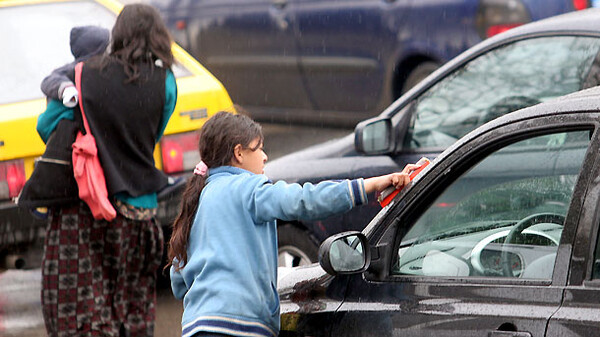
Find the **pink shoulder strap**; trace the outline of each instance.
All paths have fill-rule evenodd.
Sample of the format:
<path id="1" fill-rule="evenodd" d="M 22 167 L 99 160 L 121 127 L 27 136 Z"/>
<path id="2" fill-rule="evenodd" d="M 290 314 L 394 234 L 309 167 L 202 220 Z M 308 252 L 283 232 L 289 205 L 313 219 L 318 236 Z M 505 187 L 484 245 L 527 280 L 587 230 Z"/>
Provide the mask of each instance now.
<path id="1" fill-rule="evenodd" d="M 83 62 L 80 62 L 76 64 L 75 69 L 75 84 L 78 91 L 78 97 L 79 105 L 81 113 L 86 134 L 91 134 L 91 133 L 86 116 L 84 112 L 83 103 L 82 91 L 81 86 L 81 77 L 83 65 Z"/>

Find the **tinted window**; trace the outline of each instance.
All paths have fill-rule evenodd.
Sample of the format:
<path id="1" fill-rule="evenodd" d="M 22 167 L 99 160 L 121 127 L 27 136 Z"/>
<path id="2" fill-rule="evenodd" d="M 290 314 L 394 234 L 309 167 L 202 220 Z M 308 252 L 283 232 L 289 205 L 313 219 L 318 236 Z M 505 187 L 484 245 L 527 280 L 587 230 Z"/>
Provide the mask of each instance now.
<path id="1" fill-rule="evenodd" d="M 72 27 L 83 25 L 96 25 L 111 29 L 116 18 L 115 14 L 95 2 L 82 1 L 48 4 L 40 4 L 0 8 L 0 45 L 0 58 L 3 64 L 0 79 L 0 104 L 15 102 L 43 97 L 40 87 L 42 79 L 54 69 L 74 60 L 70 50 L 69 35 Z M 180 67 L 173 70 L 177 77 L 190 73 Z"/>
<path id="2" fill-rule="evenodd" d="M 451 184 L 421 216 L 409 231 L 402 237 L 398 253 L 398 260 L 393 270 L 395 274 L 438 276 L 488 276 L 550 279 L 554 265 L 554 258 L 561 235 L 564 220 L 589 141 L 589 131 L 574 131 L 534 137 L 509 145 L 489 155 Z"/>
<path id="3" fill-rule="evenodd" d="M 473 60 L 435 85 L 417 99 L 414 108 L 413 118 L 405 146 L 412 149 L 429 148 L 445 148 L 472 130 L 486 122 L 509 112 L 579 90 L 583 87 L 594 59 L 600 48 L 600 39 L 589 37 L 561 36 L 530 39 L 517 42 L 493 50 Z"/>

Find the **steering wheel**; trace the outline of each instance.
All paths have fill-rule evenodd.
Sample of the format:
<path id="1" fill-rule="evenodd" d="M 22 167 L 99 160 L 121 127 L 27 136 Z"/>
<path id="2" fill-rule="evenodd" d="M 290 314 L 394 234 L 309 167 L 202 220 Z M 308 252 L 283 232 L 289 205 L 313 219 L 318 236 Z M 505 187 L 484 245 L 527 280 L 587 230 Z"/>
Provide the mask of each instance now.
<path id="1" fill-rule="evenodd" d="M 515 242 L 515 239 L 526 229 L 534 225 L 541 223 L 553 223 L 561 225 L 564 225 L 565 218 L 563 215 L 552 213 L 538 213 L 526 217 L 515 224 L 506 237 L 503 245 L 507 245 Z M 514 277 L 514 275 L 511 267 L 509 251 L 503 246 L 501 254 L 501 263 L 504 276 L 510 277 Z"/>

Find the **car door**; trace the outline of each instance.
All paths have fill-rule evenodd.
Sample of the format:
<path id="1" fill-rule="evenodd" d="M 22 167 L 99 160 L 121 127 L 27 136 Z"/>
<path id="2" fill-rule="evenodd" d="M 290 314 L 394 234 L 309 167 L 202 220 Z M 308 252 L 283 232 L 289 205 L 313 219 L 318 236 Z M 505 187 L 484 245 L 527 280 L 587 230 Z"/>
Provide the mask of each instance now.
<path id="1" fill-rule="evenodd" d="M 185 23 L 190 42 L 189 51 L 222 82 L 236 103 L 244 106 L 250 111 L 263 112 L 256 108 L 266 109 L 275 107 L 304 109 L 310 106 L 300 75 L 297 59 L 297 50 L 293 34 L 293 17 L 290 13 L 287 0 L 199 0 L 197 1 L 183 1 L 178 15 Z"/>
<path id="2" fill-rule="evenodd" d="M 408 14 L 412 0 L 387 1 L 383 0 L 293 0 L 296 20 L 301 69 L 314 105 L 315 113 L 322 111 L 343 111 L 342 118 L 358 119 L 350 114 L 367 116 L 384 107 L 378 104 L 383 101 L 388 105 L 391 100 L 391 90 L 383 90 L 391 87 L 390 78 L 386 78 L 386 68 L 393 67 L 385 62 L 391 59 L 391 54 L 396 48 L 398 29 L 402 25 L 404 17 Z M 382 100 L 382 95 L 387 95 L 385 100 Z"/>
<path id="3" fill-rule="evenodd" d="M 593 181 L 587 191 L 582 212 L 576 234 L 572 257 L 570 265 L 568 282 L 561 307 L 551 318 L 546 336 L 550 337 L 563 336 L 597 336 L 600 323 L 600 234 L 599 228 L 600 222 L 597 211 L 599 207 L 600 197 L 598 181 Z M 591 169 L 596 177 L 600 174 L 600 166 L 594 165 Z"/>
<path id="4" fill-rule="evenodd" d="M 350 276 L 345 299 L 337 313 L 339 322 L 333 329 L 333 336 L 499 336 L 540 337 L 545 335 L 548 321 L 561 304 L 575 232 L 582 212 L 581 198 L 594 174 L 589 170 L 598 158 L 597 114 L 573 114 L 526 119 L 493 129 L 463 144 L 441 160 L 427 175 L 402 198 L 394 201 L 386 212 L 377 216 L 367 229 L 371 244 L 372 264 L 366 274 Z"/>

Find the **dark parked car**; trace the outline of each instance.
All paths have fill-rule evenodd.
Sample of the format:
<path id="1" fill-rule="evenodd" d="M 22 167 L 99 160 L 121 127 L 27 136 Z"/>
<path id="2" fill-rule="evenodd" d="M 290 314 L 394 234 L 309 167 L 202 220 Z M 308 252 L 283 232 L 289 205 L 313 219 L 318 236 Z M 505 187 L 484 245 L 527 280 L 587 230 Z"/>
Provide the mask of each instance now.
<path id="1" fill-rule="evenodd" d="M 352 127 L 359 121 L 379 113 L 403 93 L 444 63 L 468 48 L 488 37 L 518 25 L 590 6 L 588 0 L 364 0 L 358 1 L 324 0 L 154 0 L 154 4 L 161 10 L 176 40 L 223 82 L 235 102 L 244 106 L 259 120 L 322 123 Z"/>
<path id="2" fill-rule="evenodd" d="M 508 337 L 597 336 L 600 323 L 600 219 L 598 208 L 600 195 L 600 88 L 596 87 L 500 117 L 470 133 L 445 151 L 387 206 L 377 215 L 364 231 L 338 234 L 326 240 L 320 248 L 320 264 L 294 268 L 279 281 L 282 318 L 281 336 L 475 336 Z M 367 145 L 375 133 L 390 136 L 396 131 L 383 119 L 366 124 L 360 136 Z M 378 143 L 373 149 L 384 149 L 386 144 Z"/>
<path id="3" fill-rule="evenodd" d="M 266 166 L 266 173 L 271 179 L 302 183 L 333 179 L 365 177 L 386 174 L 418 161 L 423 156 L 432 159 L 467 133 L 488 121 L 512 111 L 586 88 L 598 85 L 600 78 L 600 9 L 589 9 L 558 16 L 521 26 L 493 37 L 475 46 L 449 62 L 405 94 L 375 119 L 388 123 L 394 132 L 384 135 L 377 129 L 363 130 L 366 123 L 373 123 L 371 119 L 358 125 L 354 134 L 279 158 Z M 345 215 L 315 222 L 280 223 L 279 232 L 281 264 L 296 265 L 316 261 L 318 244 L 332 234 L 348 230 L 361 230 L 380 209 L 372 194 L 370 204 L 355 209 Z M 360 136 L 367 132 L 373 132 L 371 143 L 363 143 Z"/>

